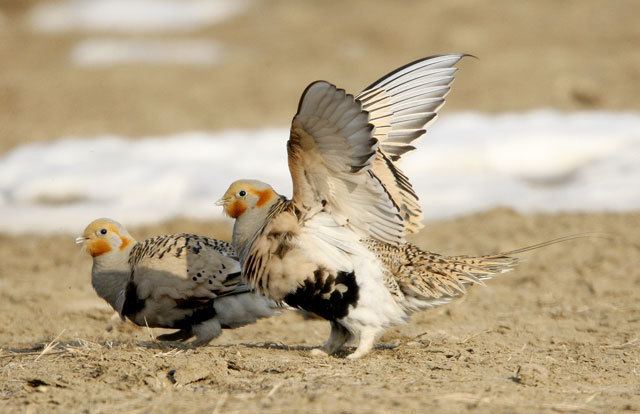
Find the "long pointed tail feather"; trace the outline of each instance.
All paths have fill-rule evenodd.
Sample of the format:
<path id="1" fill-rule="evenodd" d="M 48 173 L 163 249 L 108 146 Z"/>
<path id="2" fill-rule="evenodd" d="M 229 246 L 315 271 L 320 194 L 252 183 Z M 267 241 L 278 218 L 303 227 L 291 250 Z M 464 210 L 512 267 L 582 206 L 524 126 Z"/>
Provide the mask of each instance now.
<path id="1" fill-rule="evenodd" d="M 460 296 L 467 291 L 468 286 L 476 284 L 484 285 L 484 281 L 492 278 L 497 275 L 511 271 L 521 260 L 517 255 L 559 243 L 582 238 L 612 238 L 603 233 L 581 233 L 557 238 L 532 245 L 500 253 L 480 256 L 461 255 L 457 256 L 445 256 L 430 252 L 424 251 L 409 243 L 399 247 L 381 246 L 372 246 L 405 296 L 411 303 L 412 307 L 421 308 L 431 307 L 446 303 Z"/>
<path id="2" fill-rule="evenodd" d="M 612 236 L 605 233 L 593 232 L 586 232 L 572 235 L 564 236 L 539 243 L 521 248 L 501 253 L 501 255 L 511 255 L 520 254 L 552 245 L 572 240 L 588 238 L 598 238 L 611 240 L 615 239 Z"/>

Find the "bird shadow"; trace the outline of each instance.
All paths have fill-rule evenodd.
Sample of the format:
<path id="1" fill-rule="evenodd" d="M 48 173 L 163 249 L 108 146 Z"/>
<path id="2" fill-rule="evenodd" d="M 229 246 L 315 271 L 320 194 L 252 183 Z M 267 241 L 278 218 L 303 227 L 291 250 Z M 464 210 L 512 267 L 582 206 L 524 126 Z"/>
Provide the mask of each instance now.
<path id="1" fill-rule="evenodd" d="M 113 340 L 91 341 L 77 339 L 65 341 L 58 341 L 54 343 L 40 342 L 29 346 L 4 348 L 5 351 L 15 356 L 39 355 L 46 353 L 57 353 L 84 350 L 89 353 L 93 350 L 101 348 L 124 348 L 133 346 L 162 352 L 183 351 L 203 349 L 230 349 L 240 347 L 244 348 L 286 351 L 309 352 L 320 347 L 316 345 L 288 344 L 280 342 L 244 342 L 221 344 L 210 344 L 206 346 L 194 346 L 187 342 L 150 340 L 138 341 L 117 341 Z M 355 347 L 345 347 L 331 356 L 342 359 L 354 351 Z M 398 347 L 398 343 L 380 343 L 375 346 L 374 350 L 390 350 Z"/>

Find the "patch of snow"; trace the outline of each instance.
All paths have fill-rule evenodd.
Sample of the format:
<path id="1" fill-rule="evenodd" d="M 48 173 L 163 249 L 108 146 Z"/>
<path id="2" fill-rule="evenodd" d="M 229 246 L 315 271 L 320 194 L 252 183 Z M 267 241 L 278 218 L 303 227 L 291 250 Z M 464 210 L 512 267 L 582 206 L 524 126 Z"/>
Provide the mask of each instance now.
<path id="1" fill-rule="evenodd" d="M 222 48 L 215 42 L 203 39 L 195 40 L 140 40 L 118 39 L 91 39 L 79 42 L 73 49 L 71 53 L 71 61 L 78 66 L 108 66 L 124 64 L 136 64 L 140 63 L 159 64 L 197 65 L 212 65 L 222 63 Z"/>
<path id="2" fill-rule="evenodd" d="M 224 21 L 246 10 L 250 0 L 66 0 L 61 2 L 50 2 L 36 4 L 28 16 L 31 27 L 36 31 L 49 32 L 58 32 L 71 30 L 125 32 L 132 33 L 158 31 L 192 31 Z"/>
<path id="3" fill-rule="evenodd" d="M 270 183 L 282 194 L 291 195 L 291 186 L 286 157 L 287 128 L 240 131 L 195 132 L 133 140 L 112 136 L 77 139 L 69 138 L 49 143 L 24 145 L 0 157 L 0 232 L 80 232 L 88 222 L 98 217 L 110 217 L 129 225 L 157 222 L 178 216 L 197 218 L 220 218 L 222 210 L 213 204 L 233 181 L 240 178 L 256 178 Z M 469 113 L 442 116 L 418 145 L 418 150 L 406 155 L 402 168 L 411 180 L 420 199 L 427 219 L 450 217 L 498 206 L 511 207 L 521 211 L 626 211 L 640 208 L 640 114 L 588 112 L 567 114 L 547 111 L 517 114 L 493 115 Z"/>

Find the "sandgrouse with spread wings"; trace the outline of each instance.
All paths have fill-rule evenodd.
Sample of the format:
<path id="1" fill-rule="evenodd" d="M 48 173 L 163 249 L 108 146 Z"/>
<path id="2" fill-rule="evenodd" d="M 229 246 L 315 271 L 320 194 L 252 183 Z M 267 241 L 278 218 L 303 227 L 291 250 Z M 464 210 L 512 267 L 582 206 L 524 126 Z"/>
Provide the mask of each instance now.
<path id="1" fill-rule="evenodd" d="M 220 334 L 222 328 L 233 328 L 252 323 L 259 319 L 273 315 L 274 302 L 253 292 L 247 284 L 242 282 L 240 268 L 235 251 L 229 243 L 214 239 L 186 233 L 153 237 L 138 243 L 121 224 L 109 219 L 97 219 L 87 226 L 82 236 L 76 239 L 93 258 L 92 283 L 98 295 L 109 303 L 122 316 L 141 326 L 179 329 L 175 333 L 158 336 L 159 340 L 175 340 L 186 341 L 196 336 L 190 344 L 194 346 L 205 345 Z"/>
<path id="2" fill-rule="evenodd" d="M 291 127 L 290 138 L 287 145 L 289 167 L 293 182 L 293 198 L 289 199 L 275 192 L 268 184 L 255 180 L 234 181 L 219 202 L 228 215 L 234 218 L 233 243 L 239 254 L 243 276 L 253 288 L 271 298 L 314 313 L 330 321 L 331 334 L 321 351 L 332 354 L 352 338 L 357 341 L 357 349 L 347 357 L 354 360 L 368 353 L 385 328 L 404 322 L 412 312 L 444 304 L 464 293 L 467 285 L 479 283 L 495 274 L 510 270 L 517 260 L 504 254 L 479 257 L 447 257 L 424 251 L 405 241 L 405 235 L 421 229 L 422 212 L 412 185 L 397 164 L 404 154 L 414 149 L 414 141 L 426 132 L 426 127 L 435 119 L 453 80 L 457 64 L 465 55 L 453 54 L 421 59 L 398 69 L 375 82 L 355 97 L 325 81 L 314 82 L 304 91 Z"/>

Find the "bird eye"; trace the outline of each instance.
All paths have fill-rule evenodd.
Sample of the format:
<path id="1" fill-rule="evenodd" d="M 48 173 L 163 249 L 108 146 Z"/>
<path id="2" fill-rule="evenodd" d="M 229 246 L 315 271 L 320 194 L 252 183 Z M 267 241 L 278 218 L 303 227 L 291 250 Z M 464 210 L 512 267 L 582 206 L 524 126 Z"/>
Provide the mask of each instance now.
<path id="1" fill-rule="evenodd" d="M 107 229 L 103 229 L 105 228 L 101 229 L 100 228 L 99 233 L 102 235 L 106 235 L 107 233 Z"/>
<path id="2" fill-rule="evenodd" d="M 240 190 L 238 193 L 239 196 L 242 197 L 246 196 L 246 194 L 247 194 L 245 190 Z"/>

